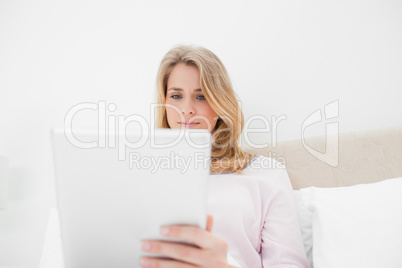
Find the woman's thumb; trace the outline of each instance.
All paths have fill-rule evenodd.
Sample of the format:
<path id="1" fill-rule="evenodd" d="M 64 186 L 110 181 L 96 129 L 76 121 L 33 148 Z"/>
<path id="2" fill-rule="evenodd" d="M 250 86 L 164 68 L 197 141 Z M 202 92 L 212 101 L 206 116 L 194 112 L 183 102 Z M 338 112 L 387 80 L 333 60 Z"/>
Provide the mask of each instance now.
<path id="1" fill-rule="evenodd" d="M 213 216 L 209 214 L 207 216 L 207 223 L 206 230 L 209 232 L 211 232 L 213 224 Z"/>

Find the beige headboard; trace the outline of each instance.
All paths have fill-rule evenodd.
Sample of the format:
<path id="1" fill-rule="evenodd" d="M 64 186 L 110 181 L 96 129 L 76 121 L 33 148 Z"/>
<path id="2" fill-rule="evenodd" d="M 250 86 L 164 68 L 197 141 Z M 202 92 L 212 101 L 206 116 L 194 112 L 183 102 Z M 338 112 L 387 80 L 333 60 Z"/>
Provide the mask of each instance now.
<path id="1" fill-rule="evenodd" d="M 278 143 L 275 148 L 270 147 L 263 149 L 244 148 L 245 151 L 252 153 L 257 153 L 280 160 L 286 164 L 287 170 L 293 186 L 294 190 L 310 186 L 325 187 L 348 186 L 363 183 L 370 183 L 397 177 L 402 177 L 402 127 L 393 127 L 384 129 L 364 131 L 349 133 L 341 133 L 338 138 L 339 144 L 337 152 L 339 164 L 332 166 L 318 159 L 307 151 L 301 139 L 283 142 Z M 325 153 L 325 149 L 326 137 L 315 137 L 313 138 L 306 138 L 305 143 L 309 147 Z"/>

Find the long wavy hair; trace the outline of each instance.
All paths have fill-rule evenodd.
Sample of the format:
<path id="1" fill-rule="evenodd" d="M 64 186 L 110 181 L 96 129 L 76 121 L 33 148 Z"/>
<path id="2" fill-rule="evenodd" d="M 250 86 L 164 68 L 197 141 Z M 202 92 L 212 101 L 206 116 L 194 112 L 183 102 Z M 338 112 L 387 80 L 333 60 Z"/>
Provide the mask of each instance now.
<path id="1" fill-rule="evenodd" d="M 202 47 L 190 45 L 178 45 L 169 50 L 165 55 L 161 61 L 157 75 L 156 86 L 156 103 L 159 104 L 156 113 L 155 128 L 170 128 L 168 124 L 166 108 L 164 105 L 166 101 L 167 83 L 169 76 L 176 64 L 183 63 L 187 65 L 196 67 L 200 73 L 200 83 L 202 92 L 211 108 L 219 115 L 216 125 L 212 133 L 212 140 L 211 163 L 210 172 L 235 172 L 242 175 L 242 170 L 255 155 L 244 152 L 239 146 L 239 141 L 244 125 L 244 117 L 239 104 L 226 69 L 221 61 L 214 53 L 207 49 Z"/>

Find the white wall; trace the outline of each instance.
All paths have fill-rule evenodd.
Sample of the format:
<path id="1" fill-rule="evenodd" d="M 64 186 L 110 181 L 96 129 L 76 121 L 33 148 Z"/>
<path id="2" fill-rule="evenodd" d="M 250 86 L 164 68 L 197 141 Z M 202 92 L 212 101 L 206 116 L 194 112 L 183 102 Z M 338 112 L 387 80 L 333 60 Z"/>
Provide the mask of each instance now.
<path id="1" fill-rule="evenodd" d="M 152 98 L 157 67 L 164 53 L 172 46 L 180 42 L 202 45 L 214 51 L 225 63 L 242 104 L 246 119 L 259 113 L 271 121 L 271 116 L 286 115 L 287 119 L 280 122 L 277 130 L 278 140 L 300 139 L 302 123 L 311 113 L 334 101 L 339 100 L 339 117 L 333 120 L 339 122 L 339 132 L 345 132 L 402 125 L 402 107 L 400 103 L 402 86 L 402 2 L 389 0 L 329 1 L 153 1 L 76 1 L 24 1 L 2 0 L 0 4 L 0 154 L 11 158 L 11 178 L 9 188 L 9 207 L 0 212 L 0 266 L 36 266 L 39 260 L 50 206 L 54 205 L 53 174 L 49 130 L 51 126 L 62 125 L 66 113 L 74 104 L 104 100 L 117 105 L 119 114 L 137 113 L 149 118 L 148 106 Z M 76 125 L 96 125 L 95 114 L 87 113 L 77 117 Z M 310 126 L 305 135 L 325 135 L 325 123 Z M 270 134 L 250 134 L 256 144 L 271 140 Z M 263 126 L 255 121 L 251 127 Z"/>

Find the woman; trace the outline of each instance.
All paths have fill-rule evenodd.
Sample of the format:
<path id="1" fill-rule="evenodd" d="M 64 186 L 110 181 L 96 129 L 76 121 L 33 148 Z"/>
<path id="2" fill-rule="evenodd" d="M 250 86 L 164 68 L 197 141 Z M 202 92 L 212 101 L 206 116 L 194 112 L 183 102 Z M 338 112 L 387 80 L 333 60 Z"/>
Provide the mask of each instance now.
<path id="1" fill-rule="evenodd" d="M 197 246 L 153 240 L 144 241 L 142 245 L 143 251 L 158 253 L 167 257 L 162 259 L 143 256 L 140 261 L 142 267 L 209 267 L 235 267 L 229 265 L 227 259 L 228 252 L 243 268 L 268 267 L 310 267 L 305 254 L 291 185 L 286 169 L 282 167 L 275 160 L 259 155 L 250 155 L 239 148 L 238 141 L 244 125 L 244 119 L 226 69 L 218 57 L 208 49 L 192 46 L 177 46 L 170 50 L 162 59 L 157 78 L 157 103 L 165 105 L 158 111 L 156 128 L 193 128 L 208 129 L 212 135 L 211 170 L 209 185 L 207 230 L 187 225 L 174 225 L 161 227 L 161 234 L 170 237 L 179 238 Z M 215 223 L 212 229 L 213 218 Z"/>

